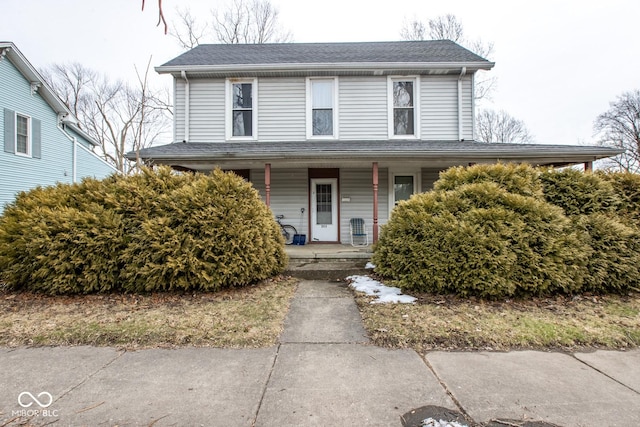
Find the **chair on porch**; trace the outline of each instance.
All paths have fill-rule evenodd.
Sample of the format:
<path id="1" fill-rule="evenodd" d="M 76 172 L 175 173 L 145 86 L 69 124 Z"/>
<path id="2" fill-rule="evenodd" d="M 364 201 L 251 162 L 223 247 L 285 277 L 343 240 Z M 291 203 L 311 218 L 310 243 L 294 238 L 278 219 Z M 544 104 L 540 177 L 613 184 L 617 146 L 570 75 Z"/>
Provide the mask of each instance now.
<path id="1" fill-rule="evenodd" d="M 365 247 L 369 245 L 369 237 L 368 233 L 364 219 L 360 218 L 350 218 L 350 227 L 351 245 L 355 247 L 361 246 Z"/>

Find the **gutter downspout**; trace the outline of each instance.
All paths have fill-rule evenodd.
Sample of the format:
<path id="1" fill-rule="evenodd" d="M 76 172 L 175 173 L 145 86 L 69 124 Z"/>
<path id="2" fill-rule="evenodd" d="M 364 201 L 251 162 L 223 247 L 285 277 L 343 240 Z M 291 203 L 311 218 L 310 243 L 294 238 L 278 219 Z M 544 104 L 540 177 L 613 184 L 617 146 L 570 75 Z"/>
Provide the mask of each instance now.
<path id="1" fill-rule="evenodd" d="M 68 134 L 64 128 L 64 116 L 60 115 L 58 119 L 58 124 L 57 126 L 61 133 L 69 139 L 72 143 L 72 184 L 77 182 L 77 138 Z"/>
<path id="2" fill-rule="evenodd" d="M 462 100 L 463 95 L 462 86 L 462 80 L 466 74 L 466 67 L 462 67 L 459 77 L 457 81 L 458 97 L 458 140 L 461 141 L 463 140 L 463 114 L 462 107 L 463 109 Z"/>
<path id="3" fill-rule="evenodd" d="M 189 132 L 190 116 L 190 84 L 185 70 L 181 70 L 181 76 L 184 80 L 186 84 L 185 87 L 185 111 L 184 138 L 183 138 L 185 142 L 188 142 L 190 138 Z"/>

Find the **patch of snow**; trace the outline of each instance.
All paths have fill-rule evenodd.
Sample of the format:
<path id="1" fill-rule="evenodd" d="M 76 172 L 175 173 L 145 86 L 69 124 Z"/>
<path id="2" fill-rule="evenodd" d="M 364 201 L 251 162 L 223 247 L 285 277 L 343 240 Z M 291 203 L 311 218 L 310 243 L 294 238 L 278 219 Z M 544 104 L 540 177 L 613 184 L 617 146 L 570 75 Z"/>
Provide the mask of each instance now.
<path id="1" fill-rule="evenodd" d="M 369 262 L 367 262 L 364 268 L 367 269 L 375 269 L 375 265 L 373 263 Z"/>
<path id="2" fill-rule="evenodd" d="M 371 296 L 377 296 L 377 298 L 370 303 L 414 303 L 417 298 L 407 295 L 403 295 L 400 289 L 396 287 L 389 287 L 367 276 L 362 276 L 357 275 L 347 277 L 351 282 L 349 286 L 355 290 Z"/>
<path id="3" fill-rule="evenodd" d="M 455 421 L 436 420 L 432 418 L 428 418 L 424 420 L 423 420 L 421 424 L 421 426 L 426 427 L 469 427 L 465 424 L 461 424 Z"/>

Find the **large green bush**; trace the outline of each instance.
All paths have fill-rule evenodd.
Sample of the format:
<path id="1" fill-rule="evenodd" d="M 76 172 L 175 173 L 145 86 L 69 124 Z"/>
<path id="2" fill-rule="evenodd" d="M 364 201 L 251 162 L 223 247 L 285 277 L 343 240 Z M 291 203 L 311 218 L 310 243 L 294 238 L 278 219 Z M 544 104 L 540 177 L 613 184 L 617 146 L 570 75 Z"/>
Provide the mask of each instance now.
<path id="1" fill-rule="evenodd" d="M 429 291 L 496 297 L 519 295 L 538 295 L 556 292 L 570 293 L 579 288 L 586 254 L 570 222 L 559 208 L 537 198 L 509 192 L 498 184 L 489 181 L 458 186 L 455 190 L 432 192 L 415 196 L 397 206 L 389 221 L 384 227 L 372 258 L 378 274 L 395 279 L 400 288 L 410 290 Z"/>
<path id="2" fill-rule="evenodd" d="M 540 176 L 543 186 L 544 196 L 547 201 L 563 208 L 566 214 L 570 216 L 579 215 L 586 215 L 599 212 L 615 212 L 620 204 L 620 200 L 611 183 L 603 178 L 598 174 L 586 173 L 573 169 L 568 168 L 560 171 L 552 169 L 545 170 Z"/>
<path id="3" fill-rule="evenodd" d="M 591 174 L 569 169 L 561 170 L 540 170 L 524 165 L 507 165 L 499 164 L 454 168 L 442 173 L 432 192 L 415 196 L 395 208 L 388 223 L 383 228 L 373 256 L 376 272 L 393 280 L 403 289 L 493 297 L 589 292 L 625 292 L 638 287 L 640 280 L 640 177 L 630 174 L 608 173 Z"/>
<path id="4" fill-rule="evenodd" d="M 148 291 L 182 289 L 218 290 L 225 287 L 245 285 L 280 273 L 285 268 L 286 258 L 282 238 L 270 212 L 251 185 L 235 175 L 214 171 L 211 175 L 195 174 L 176 174 L 167 167 L 156 171 L 146 170 L 135 176 L 113 176 L 101 181 L 88 178 L 79 184 L 40 188 L 19 194 L 15 202 L 7 206 L 0 220 L 0 270 L 4 281 L 14 288 L 42 291 L 53 294 L 116 291 Z"/>
<path id="5" fill-rule="evenodd" d="M 597 175 L 603 179 L 611 183 L 613 189 L 619 199 L 618 212 L 624 219 L 632 221 L 636 226 L 640 226 L 640 175 L 628 172 L 598 172 Z"/>
<path id="6" fill-rule="evenodd" d="M 501 163 L 496 164 L 478 164 L 471 167 L 465 167 L 461 166 L 451 168 L 441 173 L 438 180 L 434 185 L 434 190 L 439 191 L 453 190 L 465 184 L 484 182 L 490 182 L 495 183 L 509 192 L 526 196 L 531 196 L 538 197 L 542 195 L 542 187 L 539 178 L 540 171 L 525 164 Z"/>

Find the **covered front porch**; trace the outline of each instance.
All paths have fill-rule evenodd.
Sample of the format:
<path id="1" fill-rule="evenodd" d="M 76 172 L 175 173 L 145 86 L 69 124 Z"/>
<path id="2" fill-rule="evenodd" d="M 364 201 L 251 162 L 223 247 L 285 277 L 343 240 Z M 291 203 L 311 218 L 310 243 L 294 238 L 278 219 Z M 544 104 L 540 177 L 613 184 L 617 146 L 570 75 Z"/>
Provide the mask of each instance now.
<path id="1" fill-rule="evenodd" d="M 167 164 L 178 170 L 208 172 L 215 168 L 234 171 L 252 183 L 275 215 L 284 215 L 283 223 L 293 225 L 300 234 L 305 234 L 307 243 L 339 243 L 346 244 L 350 242 L 349 222 L 351 218 L 364 218 L 371 243 L 377 241 L 380 225 L 386 223 L 394 205 L 416 193 L 430 190 L 440 172 L 454 166 L 464 166 L 479 163 L 514 162 L 553 167 L 582 164 L 586 170 L 591 170 L 593 161 L 619 154 L 619 150 L 603 147 L 556 145 L 488 144 L 469 141 L 432 141 L 394 140 L 389 141 L 324 141 L 201 143 L 177 143 L 144 149 L 137 153 L 128 153 L 127 158 L 143 160 L 146 164 Z"/>

